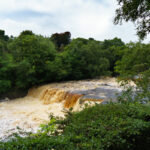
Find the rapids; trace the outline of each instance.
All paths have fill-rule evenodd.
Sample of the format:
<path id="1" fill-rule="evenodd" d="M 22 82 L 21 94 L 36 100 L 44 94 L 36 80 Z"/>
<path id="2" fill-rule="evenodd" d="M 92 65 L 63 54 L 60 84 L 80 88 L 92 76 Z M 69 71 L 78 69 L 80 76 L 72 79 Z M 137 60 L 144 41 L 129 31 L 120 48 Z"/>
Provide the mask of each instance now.
<path id="1" fill-rule="evenodd" d="M 90 103 L 91 106 L 97 103 L 105 102 L 111 99 L 114 101 L 116 100 L 116 93 L 120 93 L 123 88 L 120 87 L 115 78 L 102 78 L 104 79 L 86 80 L 78 81 L 74 81 L 59 83 L 54 83 L 32 88 L 28 91 L 28 95 L 26 97 L 17 99 L 0 102 L 0 138 L 4 139 L 6 137 L 12 133 L 16 132 L 17 130 L 16 128 L 17 126 L 21 128 L 25 131 L 31 131 L 36 132 L 40 124 L 49 121 L 49 114 L 53 112 L 54 116 L 64 117 L 64 109 L 68 109 L 72 107 L 74 111 L 79 111 L 83 109 L 85 103 Z"/>

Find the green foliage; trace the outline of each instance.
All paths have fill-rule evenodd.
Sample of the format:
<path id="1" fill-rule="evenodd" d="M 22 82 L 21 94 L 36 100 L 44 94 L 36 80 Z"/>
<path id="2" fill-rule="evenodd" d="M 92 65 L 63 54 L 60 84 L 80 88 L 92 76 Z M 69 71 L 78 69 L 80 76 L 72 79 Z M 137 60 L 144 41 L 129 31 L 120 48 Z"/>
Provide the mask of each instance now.
<path id="1" fill-rule="evenodd" d="M 5 31 L 4 30 L 0 30 L 0 37 L 3 37 L 5 35 Z"/>
<path id="2" fill-rule="evenodd" d="M 120 8 L 116 9 L 116 16 L 114 20 L 114 22 L 115 24 L 122 23 L 123 20 L 127 22 L 130 21 L 134 22 L 137 26 L 137 32 L 138 36 L 142 39 L 150 32 L 150 23 L 149 25 L 150 17 L 149 19 L 150 13 L 150 1 L 148 0 L 117 0 L 119 5 L 120 5 Z"/>
<path id="3" fill-rule="evenodd" d="M 101 47 L 100 43 L 96 41 L 78 38 L 73 40 L 72 41 L 69 45 L 65 47 L 64 53 L 63 57 L 64 63 L 71 67 L 72 71 L 70 72 L 69 77 L 72 79 L 76 79 L 91 78 L 104 75 L 108 75 L 110 73 L 108 69 L 109 67 L 109 61 L 106 57 L 106 54 Z"/>
<path id="4" fill-rule="evenodd" d="M 124 77 L 128 78 L 133 79 L 135 75 L 140 75 L 142 74 L 150 68 L 150 44 L 133 43 L 129 43 L 124 51 L 123 56 L 121 60 L 117 62 L 116 71 L 123 77 Z"/>
<path id="5" fill-rule="evenodd" d="M 12 80 L 13 76 L 12 78 L 13 70 L 13 59 L 11 55 L 7 54 L 7 56 L 6 54 L 4 58 L 4 56 L 0 56 L 0 80 L 1 84 L 0 85 L 0 94 L 3 93 L 7 92 L 6 91 L 11 89 L 13 82 L 12 84 Z"/>
<path id="6" fill-rule="evenodd" d="M 122 43 L 120 39 L 108 40 L 110 46 L 106 48 L 104 45 L 109 45 L 102 42 L 89 39 L 78 38 L 71 41 L 70 39 L 71 33 L 67 32 L 60 34 L 53 34 L 50 39 L 45 37 L 40 36 L 36 35 L 31 31 L 25 29 L 19 36 L 14 38 L 10 38 L 8 42 L 0 40 L 0 54 L 1 52 L 0 61 L 0 66 L 1 68 L 0 73 L 1 85 L 5 85 L 4 88 L 0 88 L 0 94 L 5 93 L 10 91 L 13 86 L 13 90 L 25 90 L 32 86 L 49 82 L 67 80 L 75 80 L 80 79 L 93 78 L 97 77 L 111 74 L 110 67 L 111 63 L 111 68 L 115 67 L 111 60 L 112 58 L 108 56 L 114 53 L 112 49 L 113 45 L 117 45 L 119 47 Z M 116 52 L 118 48 L 114 48 Z M 53 43 L 49 40 L 53 40 Z M 60 52 L 60 49 L 64 51 Z"/>
<path id="7" fill-rule="evenodd" d="M 106 58 L 109 60 L 110 66 L 109 70 L 112 72 L 112 75 L 117 75 L 114 68 L 115 68 L 116 62 L 119 60 L 121 60 L 121 54 L 124 49 L 125 45 L 123 41 L 122 43 L 122 40 L 118 38 L 115 38 L 111 40 L 104 40 L 104 42 L 102 44 L 102 48 L 105 52 L 106 54 Z"/>
<path id="8" fill-rule="evenodd" d="M 52 42 L 47 39 L 40 36 L 30 35 L 25 35 L 27 36 L 23 36 L 16 39 L 11 43 L 9 45 L 9 49 L 13 50 L 12 51 L 13 56 L 17 65 L 18 70 L 17 74 L 18 74 L 20 78 L 18 78 L 20 83 L 23 82 L 25 82 L 25 78 L 26 80 L 26 82 L 30 84 L 29 86 L 44 82 L 51 79 L 51 76 L 48 77 L 50 78 L 42 78 L 40 77 L 45 76 L 46 73 L 47 75 L 47 65 L 55 59 L 56 51 Z M 24 77 L 21 76 L 24 71 L 27 71 L 25 72 L 26 78 L 24 75 Z"/>
<path id="9" fill-rule="evenodd" d="M 115 69 L 120 75 L 119 77 L 122 82 L 128 83 L 128 81 L 134 81 L 134 82 L 136 85 L 136 95 L 133 89 L 132 92 L 132 97 L 138 101 L 144 102 L 149 101 L 150 101 L 150 61 L 150 44 L 134 43 L 128 43 L 122 54 L 122 59 L 118 61 L 117 61 Z"/>
<path id="10" fill-rule="evenodd" d="M 107 49 L 113 46 L 118 47 L 124 46 L 125 45 L 123 41 L 120 39 L 116 37 L 117 38 L 115 38 L 111 40 L 104 40 L 103 45 L 103 49 Z"/>
<path id="11" fill-rule="evenodd" d="M 123 105 L 122 103 L 121 105 L 117 104 L 107 104 L 109 105 L 98 106 L 100 105 L 94 106 L 96 107 L 86 109 L 81 112 L 69 117 L 65 120 L 61 122 L 61 128 L 64 129 L 64 133 L 66 136 L 70 136 L 70 142 L 75 143 L 73 144 L 82 149 L 119 149 L 117 150 L 126 149 L 140 149 L 141 143 L 143 144 L 143 149 L 147 147 L 149 143 L 149 138 L 150 138 L 148 134 L 150 131 L 150 122 L 144 117 L 149 116 L 150 116 L 150 112 L 149 107 L 145 107 L 141 105 L 137 104 Z M 144 141 L 146 146 L 142 142 L 143 136 L 146 136 Z"/>
<path id="12" fill-rule="evenodd" d="M 4 43 L 1 39 L 0 41 L 0 56 L 2 56 L 4 49 L 5 45 L 4 47 Z"/>
<path id="13" fill-rule="evenodd" d="M 52 72 L 52 66 L 50 69 L 49 63 L 53 62 L 55 60 L 56 52 L 55 48 L 52 42 L 47 38 L 45 38 L 41 36 L 27 34 L 21 34 L 23 35 L 8 42 L 8 46 L 9 52 L 2 52 L 2 56 L 0 58 L 0 64 L 1 68 L 0 73 L 0 79 L 3 80 L 3 84 L 7 81 L 11 82 L 11 86 L 15 89 L 26 89 L 30 87 L 31 86 L 42 83 L 46 81 L 52 81 L 52 76 L 54 75 L 49 73 Z M 10 88 L 7 88 L 1 89 L 0 87 L 0 93 L 5 93 L 3 92 L 9 91 Z M 47 75 L 47 71 L 49 75 L 48 77 Z M 43 78 L 41 77 L 46 76 Z M 3 86 L 6 87 L 8 86 Z M 10 87 L 10 83 L 9 86 Z"/>
<path id="14" fill-rule="evenodd" d="M 19 37 L 27 35 L 34 35 L 34 33 L 33 32 L 29 30 L 24 30 L 26 31 L 22 31 L 19 36 Z"/>
<path id="15" fill-rule="evenodd" d="M 9 38 L 6 34 L 5 36 L 5 31 L 4 30 L 0 30 L 0 40 L 8 41 L 9 39 Z"/>
<path id="16" fill-rule="evenodd" d="M 1 93 L 3 93 L 10 89 L 11 87 L 11 81 L 9 80 L 0 80 L 0 89 Z"/>
<path id="17" fill-rule="evenodd" d="M 50 121 L 50 126 L 48 127 L 47 125 L 43 127 L 44 133 L 42 130 L 42 133 L 37 135 L 32 134 L 27 137 L 22 138 L 18 137 L 9 141 L 5 142 L 0 142 L 0 147 L 2 150 L 19 149 L 26 150 L 35 149 L 43 150 L 47 149 L 64 150 L 81 150 L 79 149 L 86 150 L 121 150 L 134 149 L 139 150 L 143 149 L 144 150 L 148 150 L 150 145 L 150 105 L 142 105 L 137 103 L 135 104 L 131 103 L 127 104 L 119 104 L 117 103 L 115 104 L 97 105 L 93 107 L 87 108 L 80 112 L 74 113 L 69 112 L 65 120 L 56 120 Z M 54 126 L 58 126 L 56 132 L 51 132 L 51 134 L 46 134 L 50 131 L 54 131 Z"/>
<path id="18" fill-rule="evenodd" d="M 50 136 L 55 133 L 57 129 L 56 125 L 55 121 L 56 123 L 56 120 L 53 115 L 50 115 L 50 121 L 46 124 L 42 124 L 41 123 L 40 128 L 37 132 L 37 133 L 30 134 L 30 136 L 37 137 L 37 138 L 43 136 L 43 137 L 46 136 Z"/>
<path id="19" fill-rule="evenodd" d="M 149 81 L 150 55 L 150 44 L 133 43 L 125 44 L 119 38 L 115 38 L 111 40 L 97 41 L 91 38 L 87 39 L 81 38 L 70 40 L 71 33 L 67 32 L 60 34 L 54 34 L 49 38 L 37 35 L 36 35 L 31 31 L 25 30 L 17 37 L 12 37 L 7 41 L 0 39 L 0 78 L 1 84 L 0 91 L 0 95 L 10 91 L 11 90 L 27 90 L 29 87 L 49 82 L 69 80 L 76 80 L 81 79 L 94 78 L 107 75 L 111 75 L 115 76 L 120 74 L 121 79 L 134 79 L 136 75 L 141 76 L 145 82 L 138 82 L 141 86 L 143 91 L 147 91 L 147 96 L 149 93 L 148 88 L 149 88 L 148 84 L 142 84 Z M 0 31 L 1 35 L 4 36 L 6 32 Z M 53 40 L 53 42 L 49 40 Z M 63 48 L 61 47 L 63 44 Z"/>
<path id="20" fill-rule="evenodd" d="M 149 72 L 150 64 L 150 44 L 134 43 L 130 43 L 126 45 L 126 49 L 124 49 L 123 55 L 121 60 L 117 62 L 116 71 L 120 74 L 121 78 L 125 79 L 129 79 L 134 80 L 136 81 L 136 77 L 138 82 L 139 81 L 141 80 L 146 72 Z"/>
<path id="21" fill-rule="evenodd" d="M 56 81 L 68 80 L 69 79 L 69 75 L 70 75 L 72 71 L 71 65 L 72 64 L 68 63 L 67 56 L 68 55 L 67 52 L 63 52 L 58 54 L 57 55 L 53 64 L 52 65 L 54 69 L 52 70 L 54 70 L 55 78 Z"/>
<path id="22" fill-rule="evenodd" d="M 64 47 L 65 46 L 69 44 L 71 40 L 70 37 L 71 39 L 71 33 L 69 32 L 66 32 L 62 33 L 58 33 L 52 34 L 51 38 L 50 36 L 50 41 L 51 39 L 54 43 L 58 51 L 63 51 Z"/>

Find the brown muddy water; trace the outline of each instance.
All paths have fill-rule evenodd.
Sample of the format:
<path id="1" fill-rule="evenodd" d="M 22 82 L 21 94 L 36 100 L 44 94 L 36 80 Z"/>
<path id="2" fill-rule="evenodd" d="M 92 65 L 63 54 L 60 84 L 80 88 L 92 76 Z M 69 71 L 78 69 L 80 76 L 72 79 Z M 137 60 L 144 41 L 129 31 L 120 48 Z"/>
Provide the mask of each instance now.
<path id="1" fill-rule="evenodd" d="M 49 84 L 42 86 L 30 89 L 27 96 L 23 98 L 20 98 L 9 101 L 0 102 L 0 138 L 4 139 L 6 137 L 12 133 L 16 132 L 17 130 L 16 128 L 17 126 L 21 128 L 25 131 L 31 131 L 36 132 L 40 124 L 49 121 L 49 114 L 53 112 L 54 116 L 64 117 L 64 109 L 68 109 L 72 107 L 74 111 L 79 111 L 83 109 L 85 103 L 89 103 L 89 105 L 93 105 L 96 103 L 103 103 L 111 99 L 114 101 L 116 100 L 116 93 L 120 93 L 123 89 L 118 83 L 115 78 L 104 78 L 102 79 L 91 80 L 73 81 L 61 83 L 57 83 Z"/>

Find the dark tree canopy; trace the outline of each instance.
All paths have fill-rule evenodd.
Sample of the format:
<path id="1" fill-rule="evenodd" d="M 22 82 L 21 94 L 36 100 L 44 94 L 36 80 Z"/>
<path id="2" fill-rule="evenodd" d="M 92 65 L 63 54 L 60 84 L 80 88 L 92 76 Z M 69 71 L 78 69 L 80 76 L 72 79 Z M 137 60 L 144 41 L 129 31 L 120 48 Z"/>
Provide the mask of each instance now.
<path id="1" fill-rule="evenodd" d="M 103 44 L 103 48 L 106 49 L 110 48 L 112 46 L 116 46 L 120 47 L 125 45 L 123 41 L 119 38 L 115 37 L 114 39 L 108 40 L 104 40 Z"/>
<path id="2" fill-rule="evenodd" d="M 71 37 L 71 33 L 69 32 L 65 32 L 63 33 L 58 33 L 52 34 L 52 35 L 50 39 L 55 43 L 57 49 L 61 51 L 62 47 L 67 46 L 65 45 L 69 44 L 71 39 L 70 39 Z"/>
<path id="3" fill-rule="evenodd" d="M 137 35 L 142 39 L 144 39 L 149 32 L 150 34 L 150 0 L 117 0 L 119 5 L 120 5 L 120 8 L 116 9 L 116 15 L 114 21 L 115 25 L 116 24 L 122 23 L 123 20 L 127 22 L 130 21 L 134 22 L 136 26 L 137 31 Z"/>
<path id="4" fill-rule="evenodd" d="M 21 32 L 19 36 L 28 35 L 34 35 L 34 33 L 30 30 L 25 30 Z"/>
<path id="5" fill-rule="evenodd" d="M 5 31 L 4 30 L 0 30 L 0 40 L 8 41 L 9 38 L 6 34 L 5 36 Z"/>
<path id="6" fill-rule="evenodd" d="M 5 35 L 5 31 L 4 30 L 0 30 L 0 37 L 3 37 Z"/>

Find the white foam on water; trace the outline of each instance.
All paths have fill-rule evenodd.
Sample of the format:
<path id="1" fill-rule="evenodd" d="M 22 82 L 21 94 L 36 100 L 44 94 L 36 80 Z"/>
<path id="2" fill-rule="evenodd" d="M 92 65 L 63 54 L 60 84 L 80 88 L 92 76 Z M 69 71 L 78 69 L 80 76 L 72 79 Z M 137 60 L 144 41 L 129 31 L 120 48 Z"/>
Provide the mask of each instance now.
<path id="1" fill-rule="evenodd" d="M 36 132 L 40 124 L 45 122 L 49 120 L 49 114 L 53 112 L 54 116 L 64 117 L 64 112 L 62 111 L 64 108 L 63 102 L 58 103 L 58 102 L 45 105 L 40 99 L 41 94 L 45 89 L 50 88 L 57 88 L 65 90 L 63 91 L 86 93 L 85 96 L 87 95 L 93 97 L 91 96 L 96 96 L 104 98 L 104 101 L 108 96 L 110 99 L 111 95 L 109 97 L 110 91 L 115 89 L 115 90 L 119 92 L 123 90 L 122 89 L 117 82 L 115 78 L 107 78 L 103 79 L 89 80 L 77 81 L 73 81 L 61 83 L 57 83 L 49 84 L 35 88 L 32 88 L 29 92 L 27 96 L 23 98 L 20 98 L 4 102 L 0 102 L 0 138 L 3 138 L 17 131 L 16 127 L 18 126 L 19 127 L 26 131 L 31 131 Z M 74 108 L 75 111 L 82 110 L 81 106 L 78 101 Z M 91 102 L 92 106 L 95 103 Z"/>

